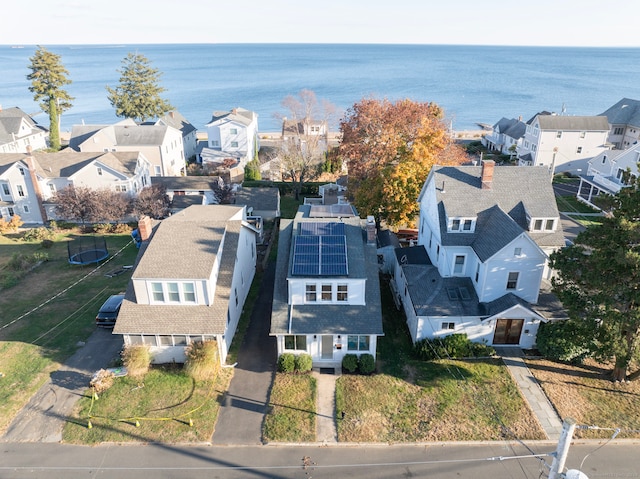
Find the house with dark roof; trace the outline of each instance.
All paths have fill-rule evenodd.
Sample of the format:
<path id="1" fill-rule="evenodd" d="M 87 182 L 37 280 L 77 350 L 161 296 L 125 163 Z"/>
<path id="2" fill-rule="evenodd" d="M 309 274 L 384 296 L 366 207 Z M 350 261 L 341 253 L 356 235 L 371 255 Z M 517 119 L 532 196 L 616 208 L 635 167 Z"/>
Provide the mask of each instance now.
<path id="1" fill-rule="evenodd" d="M 403 306 L 413 341 L 456 333 L 466 333 L 470 339 L 494 345 L 518 345 L 524 348 L 534 347 L 539 323 L 562 317 L 562 308 L 545 291 L 545 281 L 551 274 L 548 265 L 549 254 L 564 245 L 563 232 L 548 171 L 539 168 L 515 167 L 496 167 L 493 161 L 484 161 L 481 166 L 433 166 L 419 197 L 420 211 L 418 247 L 396 249 L 396 265 L 393 277 L 396 301 Z"/>
<path id="2" fill-rule="evenodd" d="M 148 217 L 140 220 L 139 228 L 142 244 L 113 332 L 123 336 L 125 345 L 149 345 L 153 363 L 185 362 L 185 347 L 192 343 L 211 340 L 216 340 L 221 363 L 225 361 L 255 272 L 256 260 L 255 230 L 246 221 L 246 208 L 223 205 L 195 205 L 154 224 Z"/>
<path id="3" fill-rule="evenodd" d="M 276 337 L 278 354 L 289 352 L 295 354 L 305 353 L 311 355 L 314 368 L 339 368 L 345 354 L 371 354 L 375 357 L 378 337 L 383 335 L 380 293 L 375 238 L 375 222 L 372 217 L 365 222 L 356 216 L 345 218 L 319 218 L 310 216 L 312 205 L 301 206 L 294 220 L 281 220 L 279 237 L 270 334 Z"/>
<path id="4" fill-rule="evenodd" d="M 0 153 L 25 153 L 29 147 L 33 150 L 46 149 L 48 146 L 49 133 L 47 129 L 40 125 L 30 116 L 17 107 L 3 109 L 0 105 Z"/>
<path id="5" fill-rule="evenodd" d="M 280 203 L 280 195 L 278 187 L 239 187 L 235 193 L 234 203 L 237 205 L 245 205 L 250 216 L 260 217 L 265 221 L 272 221 L 281 216 Z"/>
<path id="6" fill-rule="evenodd" d="M 635 144 L 624 150 L 615 149 L 603 152 L 589 161 L 586 175 L 581 175 L 579 187 L 577 193 L 577 199 L 596 209 L 601 209 L 594 203 L 594 198 L 602 194 L 613 195 L 619 193 L 621 189 L 629 186 L 639 178 L 640 174 L 638 167 L 640 160 L 640 146 Z"/>
<path id="7" fill-rule="evenodd" d="M 199 204 L 206 205 L 219 203 L 219 199 L 216 195 L 216 190 L 223 187 L 224 183 L 221 177 L 217 176 L 182 176 L 178 177 L 151 177 L 151 185 L 160 185 L 165 188 L 166 193 L 172 203 L 172 209 L 181 209 L 191 204 Z"/>
<path id="8" fill-rule="evenodd" d="M 637 144 L 640 137 L 640 101 L 627 98 L 623 98 L 615 104 L 599 115 L 607 117 L 610 127 L 608 142 L 612 144 L 617 149 L 626 149 Z"/>
<path id="9" fill-rule="evenodd" d="M 508 119 L 504 117 L 494 124 L 490 133 L 482 136 L 481 142 L 489 151 L 497 151 L 502 154 L 514 154 L 516 149 L 522 142 L 526 129 L 526 124 L 520 119 Z"/>
<path id="10" fill-rule="evenodd" d="M 151 164 L 151 176 L 182 176 L 186 170 L 186 163 L 181 130 L 165 125 L 150 125 L 146 124 L 138 125 L 130 119 L 111 125 L 73 125 L 69 145 L 72 149 L 82 152 L 141 152 Z"/>
<path id="11" fill-rule="evenodd" d="M 229 111 L 214 111 L 210 122 L 205 125 L 207 132 L 207 145 L 198 152 L 199 160 L 204 164 L 223 164 L 225 160 L 236 160 L 241 168 L 254 158 L 260 147 L 258 133 L 258 114 L 243 108 L 234 108 Z"/>
<path id="12" fill-rule="evenodd" d="M 607 139 L 609 132 L 609 123 L 606 116 L 567 116 L 541 112 L 532 117 L 526 124 L 526 129 L 522 143 L 517 149 L 518 166 L 542 166 L 553 174 L 560 172 L 567 172 L 578 174 L 587 171 L 587 161 L 610 148 Z"/>

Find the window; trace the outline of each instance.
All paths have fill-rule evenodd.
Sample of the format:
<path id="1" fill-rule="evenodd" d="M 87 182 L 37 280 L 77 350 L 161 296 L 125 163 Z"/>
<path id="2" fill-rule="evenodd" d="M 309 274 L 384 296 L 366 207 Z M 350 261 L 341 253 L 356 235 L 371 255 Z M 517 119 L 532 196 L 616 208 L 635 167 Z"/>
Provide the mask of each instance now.
<path id="1" fill-rule="evenodd" d="M 342 284 L 337 286 L 337 301 L 347 301 L 348 299 L 348 287 L 346 284 Z"/>
<path id="2" fill-rule="evenodd" d="M 321 287 L 321 297 L 322 301 L 332 301 L 332 285 L 330 284 L 323 284 Z"/>
<path id="3" fill-rule="evenodd" d="M 103 172 L 102 173 L 102 169 L 101 167 L 97 167 L 97 174 L 100 176 L 102 176 Z"/>
<path id="4" fill-rule="evenodd" d="M 28 205 L 24 205 L 23 208 L 25 213 L 29 213 L 29 209 Z"/>
<path id="5" fill-rule="evenodd" d="M 211 140 L 211 142 L 210 142 L 212 147 L 218 147 L 220 146 L 220 142 L 217 140 Z"/>
<path id="6" fill-rule="evenodd" d="M 525 140 L 524 143 L 524 147 L 525 149 L 529 149 L 529 141 Z"/>
<path id="7" fill-rule="evenodd" d="M 465 257 L 464 255 L 456 255 L 455 257 L 454 270 L 454 274 L 462 274 L 464 269 Z"/>
<path id="8" fill-rule="evenodd" d="M 237 128 L 232 128 L 229 130 L 230 134 L 234 134 L 234 135 L 238 133 L 238 132 Z"/>
<path id="9" fill-rule="evenodd" d="M 171 336 L 159 336 L 159 342 L 160 346 L 171 346 L 173 345 Z"/>
<path id="10" fill-rule="evenodd" d="M 160 176 L 161 174 L 161 167 L 159 166 L 155 166 L 154 168 L 155 174 L 156 176 Z"/>
<path id="11" fill-rule="evenodd" d="M 545 230 L 549 231 L 553 231 L 554 229 L 554 220 L 552 219 L 548 219 L 547 221 L 546 219 Z"/>
<path id="12" fill-rule="evenodd" d="M 129 338 L 129 344 L 132 345 L 138 345 L 143 344 L 143 337 L 140 335 L 130 335 Z"/>
<path id="13" fill-rule="evenodd" d="M 508 277 L 508 279 L 506 289 L 511 290 L 513 290 L 517 288 L 517 284 L 519 273 L 517 272 L 509 272 Z"/>
<path id="14" fill-rule="evenodd" d="M 586 131 L 581 131 L 580 134 L 580 138 L 585 138 L 586 134 Z"/>
<path id="15" fill-rule="evenodd" d="M 455 323 L 453 322 L 443 322 L 441 325 L 441 329 L 444 330 L 454 330 L 455 328 Z"/>
<path id="16" fill-rule="evenodd" d="M 23 177 L 25 174 L 25 173 L 23 168 L 19 168 L 20 173 Z"/>
<path id="17" fill-rule="evenodd" d="M 2 185 L 3 189 L 3 193 L 6 195 L 10 195 L 10 191 L 8 185 L 6 184 L 4 184 Z"/>
<path id="18" fill-rule="evenodd" d="M 284 335 L 284 348 L 287 350 L 292 350 L 307 351 L 306 340 L 307 339 L 305 335 Z"/>
<path id="19" fill-rule="evenodd" d="M 369 351 L 370 345 L 370 340 L 368 335 L 348 335 L 347 342 L 349 352 L 350 351 Z"/>
<path id="20" fill-rule="evenodd" d="M 21 186 L 23 185 L 19 185 L 15 186 L 17 187 L 18 196 L 23 197 L 25 196 L 23 187 Z"/>
<path id="21" fill-rule="evenodd" d="M 180 295 L 178 285 L 178 283 L 167 283 L 168 299 L 171 302 L 180 302 Z"/>
<path id="22" fill-rule="evenodd" d="M 182 286 L 182 290 L 185 303 L 186 302 L 196 303 L 195 291 L 195 288 L 193 283 L 183 283 Z"/>
<path id="23" fill-rule="evenodd" d="M 151 283 L 152 296 L 154 301 L 159 302 L 164 302 L 164 294 L 163 290 L 162 283 L 158 283 L 154 282 L 155 283 Z"/>
<path id="24" fill-rule="evenodd" d="M 238 306 L 239 302 L 237 288 L 234 288 L 235 302 L 236 307 Z"/>
<path id="25" fill-rule="evenodd" d="M 562 131 L 557 131 L 556 136 L 557 140 L 558 139 L 562 138 Z"/>
<path id="26" fill-rule="evenodd" d="M 55 185 L 50 183 L 49 186 L 48 184 L 51 193 L 55 194 L 56 190 L 56 189 Z"/>
<path id="27" fill-rule="evenodd" d="M 475 282 L 478 283 L 479 278 L 480 264 L 478 263 L 476 267 L 475 278 Z"/>
<path id="28" fill-rule="evenodd" d="M 454 231 L 458 231 L 460 228 L 460 220 L 458 219 L 454 219 L 452 222 L 451 230 Z"/>
<path id="29" fill-rule="evenodd" d="M 313 302 L 317 301 L 317 294 L 316 285 L 314 284 L 307 284 L 305 288 L 305 298 L 307 302 Z"/>
<path id="30" fill-rule="evenodd" d="M 615 127 L 614 130 L 613 134 L 616 135 L 622 135 L 623 133 L 623 127 Z"/>
<path id="31" fill-rule="evenodd" d="M 234 148 L 238 148 L 238 142 L 234 141 L 231 142 L 231 147 Z"/>
<path id="32" fill-rule="evenodd" d="M 537 125 L 535 127 L 534 125 L 533 131 L 533 135 L 537 137 L 539 132 L 539 129 Z"/>
<path id="33" fill-rule="evenodd" d="M 578 154 L 582 153 L 582 148 L 580 145 L 578 148 L 577 146 L 576 153 Z"/>
<path id="34" fill-rule="evenodd" d="M 144 344 L 152 346 L 157 346 L 157 340 L 155 335 L 143 335 L 143 340 Z"/>
<path id="35" fill-rule="evenodd" d="M 472 224 L 472 220 L 468 219 L 466 220 L 464 220 L 463 226 L 463 230 L 466 231 L 470 231 L 471 229 Z"/>
<path id="36" fill-rule="evenodd" d="M 8 213 L 10 217 L 14 216 L 15 213 L 13 208 L 12 207 L 8 207 L 8 209 L 7 207 Z"/>
<path id="37" fill-rule="evenodd" d="M 514 249 L 514 255 L 515 257 L 519 257 L 522 256 L 522 248 L 518 247 Z"/>
<path id="38" fill-rule="evenodd" d="M 173 338 L 175 347 L 176 346 L 180 346 L 185 345 L 187 344 L 187 340 L 186 336 L 182 335 L 174 335 Z"/>
<path id="39" fill-rule="evenodd" d="M 602 164 L 605 164 L 607 159 L 607 157 L 605 154 L 602 159 Z"/>
<path id="40" fill-rule="evenodd" d="M 541 231 L 543 222 L 541 219 L 538 219 L 534 221 L 534 225 L 533 230 L 536 231 Z"/>

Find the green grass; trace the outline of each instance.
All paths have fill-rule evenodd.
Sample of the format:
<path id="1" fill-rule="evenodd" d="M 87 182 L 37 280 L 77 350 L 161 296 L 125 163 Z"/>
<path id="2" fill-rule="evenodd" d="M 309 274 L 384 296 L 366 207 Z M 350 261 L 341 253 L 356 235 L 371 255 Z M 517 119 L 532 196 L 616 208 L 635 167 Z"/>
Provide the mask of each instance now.
<path id="1" fill-rule="evenodd" d="M 140 382 L 127 377 L 117 378 L 112 387 L 100 395 L 98 400 L 93 400 L 90 394 L 82 398 L 77 406 L 76 411 L 66 424 L 63 433 L 63 441 L 68 443 L 93 444 L 104 442 L 197 442 L 210 441 L 220 407 L 221 396 L 227 388 L 232 374 L 231 370 L 222 370 L 215 381 L 198 382 L 194 380 L 178 366 L 153 367 Z"/>
<path id="2" fill-rule="evenodd" d="M 580 202 L 575 196 L 556 196 L 556 200 L 559 211 L 563 212 L 578 213 L 599 213 L 599 211 L 592 208 L 584 203 Z"/>
<path id="3" fill-rule="evenodd" d="M 292 219 L 294 218 L 299 206 L 303 203 L 303 200 L 296 200 L 294 195 L 283 195 L 280 199 L 281 217 L 285 219 Z"/>
<path id="4" fill-rule="evenodd" d="M 124 246 L 123 252 L 95 272 L 95 265 L 87 266 L 69 265 L 66 242 L 73 237 L 71 232 L 58 235 L 52 248 L 43 250 L 39 243 L 25 243 L 16 235 L 0 237 L 0 269 L 5 268 L 7 260 L 15 253 L 28 254 L 39 251 L 47 251 L 50 259 L 25 274 L 15 286 L 0 290 L 0 351 L 0 371 L 5 375 L 0 382 L 0 432 L 5 429 L 15 414 L 47 379 L 49 373 L 76 351 L 79 343 L 86 340 L 95 329 L 95 315 L 101 304 L 111 295 L 124 290 L 130 277 L 129 272 L 109 279 L 103 274 L 124 265 L 132 265 L 138 252 L 128 235 L 107 235 L 107 246 L 112 256 Z"/>
<path id="5" fill-rule="evenodd" d="M 263 437 L 266 442 L 315 442 L 316 438 L 316 380 L 311 374 L 293 374 L 277 373 L 272 388 L 269 403 L 269 412 L 265 418 L 263 430 Z"/>

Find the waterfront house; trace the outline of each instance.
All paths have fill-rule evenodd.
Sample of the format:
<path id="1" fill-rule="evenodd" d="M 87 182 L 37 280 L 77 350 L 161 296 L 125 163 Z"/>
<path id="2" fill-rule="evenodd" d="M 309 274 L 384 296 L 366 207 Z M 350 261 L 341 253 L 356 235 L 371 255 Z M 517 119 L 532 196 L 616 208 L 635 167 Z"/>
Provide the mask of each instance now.
<path id="1" fill-rule="evenodd" d="M 508 119 L 504 117 L 494 124 L 490 133 L 482 136 L 481 143 L 490 151 L 498 151 L 500 154 L 511 155 L 515 154 L 517 147 L 521 145 L 526 131 L 526 124 L 520 119 Z"/>
<path id="2" fill-rule="evenodd" d="M 15 107 L 4 109 L 0 105 L 0 153 L 26 153 L 28 148 L 35 150 L 46 149 L 48 146 L 49 133 L 47 129 L 38 124 L 33 118 L 25 113 L 20 108 Z"/>
<path id="3" fill-rule="evenodd" d="M 253 160 L 260 148 L 258 134 L 258 117 L 257 113 L 241 108 L 235 108 L 229 111 L 214 111 L 211 121 L 205 125 L 207 132 L 207 145 L 199 153 L 199 159 L 203 164 L 210 163 L 221 163 L 226 159 L 230 158 L 238 161 L 240 168 L 244 168 L 247 162 Z"/>
<path id="4" fill-rule="evenodd" d="M 313 205 L 302 205 L 294 220 L 281 220 L 272 311 L 271 335 L 277 337 L 277 353 L 310 354 L 315 368 L 339 368 L 345 354 L 371 354 L 375 357 L 378 337 L 383 335 L 379 282 L 375 238 L 375 222 L 371 216 L 366 222 L 355 216 L 336 218 L 322 218 L 312 215 Z"/>
<path id="5" fill-rule="evenodd" d="M 20 153 L 1 153 L 0 158 L 0 217 L 6 221 L 10 221 L 13 216 L 18 215 L 25 224 L 43 224 L 46 218 L 42 204 L 42 196 L 40 195 L 38 182 L 35 172 L 35 166 L 32 160 L 27 155 Z"/>
<path id="6" fill-rule="evenodd" d="M 520 167 L 496 167 L 494 161 L 484 161 L 481 166 L 433 166 L 419 197 L 420 208 L 418 247 L 397 249 L 392 283 L 396 300 L 404 309 L 413 341 L 455 333 L 466 333 L 471 340 L 495 345 L 510 344 L 526 348 L 533 347 L 539 323 L 556 318 L 560 309 L 547 293 L 543 283 L 551 274 L 548 265 L 549 254 L 564 245 L 562 227 L 547 169 Z"/>
<path id="7" fill-rule="evenodd" d="M 606 116 L 565 116 L 543 112 L 535 115 L 526 123 L 526 131 L 521 145 L 517 149 L 518 165 L 523 166 L 541 166 L 554 174 L 560 172 L 567 172 L 578 174 L 587 170 L 587 161 L 609 148 L 607 141 L 609 130 L 609 124 Z"/>
<path id="8" fill-rule="evenodd" d="M 184 156 L 186 160 L 191 160 L 195 158 L 197 145 L 197 128 L 187 120 L 183 115 L 176 111 L 171 111 L 159 118 L 151 124 L 158 125 L 163 125 L 168 126 L 180 131 L 182 134 L 182 140 L 184 152 Z"/>
<path id="9" fill-rule="evenodd" d="M 623 98 L 600 115 L 607 117 L 610 127 L 608 142 L 612 144 L 616 149 L 626 149 L 637 143 L 640 136 L 640 101 L 627 98 Z"/>
<path id="10" fill-rule="evenodd" d="M 221 363 L 225 362 L 255 272 L 256 258 L 256 232 L 246 220 L 246 208 L 226 205 L 198 205 L 189 207 L 154 225 L 148 217 L 140 219 L 139 230 L 142 242 L 135 267 L 112 333 L 122 335 L 126 346 L 144 344 L 149 346 L 153 363 L 185 362 L 185 347 L 193 342 L 216 340 Z"/>

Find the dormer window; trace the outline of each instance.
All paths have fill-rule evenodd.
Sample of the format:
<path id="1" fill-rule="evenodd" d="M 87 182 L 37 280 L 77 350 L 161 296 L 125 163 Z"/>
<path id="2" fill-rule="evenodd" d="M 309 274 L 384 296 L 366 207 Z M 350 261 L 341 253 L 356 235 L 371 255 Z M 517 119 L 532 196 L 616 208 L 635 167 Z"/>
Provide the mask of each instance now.
<path id="1" fill-rule="evenodd" d="M 532 220 L 531 225 L 531 230 L 536 232 L 549 231 L 555 231 L 555 224 L 556 220 L 551 218 L 545 219 L 540 218 Z"/>
<path id="2" fill-rule="evenodd" d="M 460 220 L 458 219 L 454 219 L 452 222 L 451 230 L 454 231 L 459 231 L 460 227 Z"/>
<path id="3" fill-rule="evenodd" d="M 471 219 L 455 218 L 450 220 L 449 232 L 473 232 L 473 220 Z"/>

